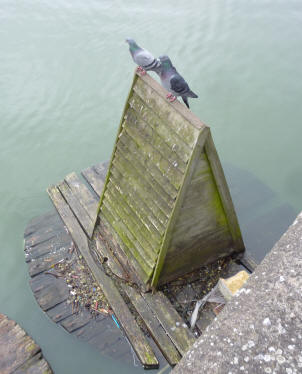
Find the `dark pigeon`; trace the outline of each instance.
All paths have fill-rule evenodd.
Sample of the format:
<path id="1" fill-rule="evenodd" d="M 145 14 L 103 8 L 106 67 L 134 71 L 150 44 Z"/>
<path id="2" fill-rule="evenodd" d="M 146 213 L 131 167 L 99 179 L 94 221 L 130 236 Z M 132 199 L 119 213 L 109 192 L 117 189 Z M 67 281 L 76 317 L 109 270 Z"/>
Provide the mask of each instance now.
<path id="1" fill-rule="evenodd" d="M 199 98 L 189 87 L 189 86 L 182 76 L 180 75 L 172 64 L 171 59 L 167 56 L 160 56 L 159 59 L 161 64 L 158 75 L 159 74 L 163 87 L 168 91 L 167 98 L 171 102 L 175 101 L 177 96 L 181 96 L 186 106 L 189 108 L 188 97 L 193 98 Z"/>
<path id="2" fill-rule="evenodd" d="M 126 41 L 129 45 L 129 50 L 135 63 L 138 65 L 138 71 L 142 73 L 143 75 L 146 74 L 146 71 L 154 71 L 158 73 L 159 71 L 160 63 L 159 59 L 155 58 L 154 57 L 150 52 L 138 46 L 136 42 L 132 39 L 127 37 Z"/>

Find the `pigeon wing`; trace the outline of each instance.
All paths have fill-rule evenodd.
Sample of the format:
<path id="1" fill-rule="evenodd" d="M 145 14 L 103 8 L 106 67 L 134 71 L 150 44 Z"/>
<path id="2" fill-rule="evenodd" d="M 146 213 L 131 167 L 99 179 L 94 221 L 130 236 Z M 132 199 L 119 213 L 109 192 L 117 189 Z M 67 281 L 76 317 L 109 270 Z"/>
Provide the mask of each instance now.
<path id="1" fill-rule="evenodd" d="M 139 65 L 143 67 L 147 67 L 152 65 L 155 60 L 154 56 L 149 52 L 146 50 L 140 50 L 135 56 L 135 62 Z"/>
<path id="2" fill-rule="evenodd" d="M 171 89 L 175 92 L 180 96 L 184 95 L 185 94 L 190 90 L 188 85 L 186 81 L 178 74 L 176 75 L 175 75 L 170 79 L 170 83 Z"/>

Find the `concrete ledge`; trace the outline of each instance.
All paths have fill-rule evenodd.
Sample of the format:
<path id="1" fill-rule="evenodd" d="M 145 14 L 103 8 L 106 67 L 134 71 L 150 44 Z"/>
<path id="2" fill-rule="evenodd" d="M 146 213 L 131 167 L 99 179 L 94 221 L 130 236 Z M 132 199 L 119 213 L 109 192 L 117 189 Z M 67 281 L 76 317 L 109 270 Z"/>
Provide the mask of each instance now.
<path id="1" fill-rule="evenodd" d="M 226 306 L 220 314 L 182 359 L 173 371 L 173 374 L 187 373 L 221 373 L 225 374 L 244 373 L 278 373 L 293 374 L 302 372 L 302 212 L 268 254 L 250 277 L 245 286 Z"/>

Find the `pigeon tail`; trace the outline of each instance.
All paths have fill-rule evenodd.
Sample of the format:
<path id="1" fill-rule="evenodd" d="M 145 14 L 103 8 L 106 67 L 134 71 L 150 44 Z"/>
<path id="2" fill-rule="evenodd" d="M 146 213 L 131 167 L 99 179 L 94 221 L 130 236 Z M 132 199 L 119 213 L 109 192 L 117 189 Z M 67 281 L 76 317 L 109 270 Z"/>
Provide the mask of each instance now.
<path id="1" fill-rule="evenodd" d="M 189 107 L 190 109 L 189 105 L 188 100 L 186 96 L 182 96 L 182 98 L 184 102 L 188 109 Z"/>
<path id="2" fill-rule="evenodd" d="M 190 90 L 186 95 L 189 97 L 194 98 L 198 98 L 198 97 L 194 92 Z"/>

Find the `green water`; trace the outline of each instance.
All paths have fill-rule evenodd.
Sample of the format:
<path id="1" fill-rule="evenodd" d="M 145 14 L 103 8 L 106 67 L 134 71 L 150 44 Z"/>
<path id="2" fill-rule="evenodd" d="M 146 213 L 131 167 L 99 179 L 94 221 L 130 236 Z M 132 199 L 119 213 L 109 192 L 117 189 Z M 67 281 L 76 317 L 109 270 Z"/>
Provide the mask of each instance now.
<path id="1" fill-rule="evenodd" d="M 125 37 L 132 37 L 156 55 L 168 54 L 180 72 L 200 98 L 190 100 L 192 111 L 211 127 L 215 143 L 224 166 L 240 221 L 246 245 L 259 260 L 279 237 L 302 207 L 301 129 L 302 27 L 302 1 L 258 0 L 216 0 L 166 1 L 50 0 L 0 0 L 0 160 L 1 164 L 0 237 L 0 311 L 19 322 L 38 342 L 56 374 L 83 373 L 126 373 L 143 372 L 107 358 L 69 335 L 52 323 L 38 307 L 30 290 L 23 252 L 23 231 L 29 219 L 52 208 L 45 191 L 47 186 L 60 180 L 70 171 L 78 171 L 95 163 L 109 158 L 123 106 L 132 77 L 134 66 L 124 41 Z"/>

